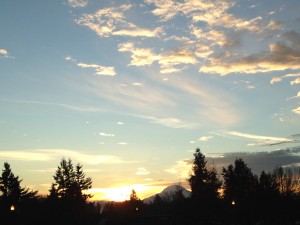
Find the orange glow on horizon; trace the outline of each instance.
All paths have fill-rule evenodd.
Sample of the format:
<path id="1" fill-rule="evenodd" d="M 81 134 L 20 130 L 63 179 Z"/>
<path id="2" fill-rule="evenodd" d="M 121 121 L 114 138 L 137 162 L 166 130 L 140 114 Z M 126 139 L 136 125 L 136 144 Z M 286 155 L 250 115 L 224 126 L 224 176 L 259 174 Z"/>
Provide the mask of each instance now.
<path id="1" fill-rule="evenodd" d="M 146 198 L 154 195 L 161 192 L 165 188 L 170 185 L 168 184 L 158 185 L 157 183 L 155 184 L 140 184 L 126 185 L 122 185 L 117 187 L 99 188 L 93 188 L 85 192 L 92 195 L 93 197 L 88 200 L 93 201 L 109 201 L 122 202 L 130 199 L 130 195 L 133 189 L 135 190 L 138 198 L 142 200 Z"/>
<path id="2" fill-rule="evenodd" d="M 151 195 L 152 192 L 155 192 L 155 189 L 154 189 L 150 186 L 145 185 L 141 184 L 133 184 L 135 185 L 122 186 L 118 187 L 104 188 L 93 188 L 86 192 L 93 195 L 93 197 L 89 200 L 93 201 L 102 200 L 120 202 L 125 201 L 130 199 L 130 195 L 132 190 L 134 189 L 136 191 L 137 195 L 140 199 L 142 199 Z M 146 194 L 150 192 L 150 195 Z"/>

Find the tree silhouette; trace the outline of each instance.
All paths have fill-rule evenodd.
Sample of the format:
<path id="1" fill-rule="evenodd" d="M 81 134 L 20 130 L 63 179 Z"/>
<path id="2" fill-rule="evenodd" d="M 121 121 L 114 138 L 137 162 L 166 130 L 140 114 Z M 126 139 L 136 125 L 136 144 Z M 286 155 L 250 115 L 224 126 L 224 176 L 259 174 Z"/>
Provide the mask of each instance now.
<path id="1" fill-rule="evenodd" d="M 22 179 L 21 181 L 18 176 L 15 176 L 11 169 L 10 165 L 5 161 L 0 180 L 0 210 L 1 214 L 0 219 L 0 224 L 21 224 L 21 220 L 23 224 L 28 224 L 29 220 L 31 225 L 36 218 L 32 211 L 33 208 L 38 208 L 36 207 L 37 199 L 37 191 L 32 191 L 27 188 L 21 186 Z"/>
<path id="2" fill-rule="evenodd" d="M 258 183 L 258 191 L 261 196 L 264 196 L 275 195 L 279 194 L 279 186 L 276 180 L 276 176 L 275 175 L 270 173 L 271 172 L 266 173 L 265 171 L 262 171 L 259 178 Z"/>
<path id="3" fill-rule="evenodd" d="M 199 148 L 198 147 L 195 151 L 194 155 L 194 159 L 192 167 L 192 174 L 188 180 L 190 184 L 192 191 L 192 197 L 194 198 L 217 199 L 219 195 L 218 191 L 221 187 L 222 183 L 221 182 L 218 178 L 217 172 L 216 172 L 215 168 L 209 169 L 207 167 L 207 162 L 205 159 L 205 157 L 201 152 Z"/>
<path id="4" fill-rule="evenodd" d="M 276 181 L 277 181 L 280 193 L 284 196 L 292 196 L 298 193 L 300 193 L 300 169 L 298 168 L 294 168 L 294 171 L 292 168 L 288 168 L 278 167 L 274 170 L 274 174 Z"/>
<path id="5" fill-rule="evenodd" d="M 93 224 L 98 219 L 99 213 L 95 211 L 95 206 L 91 203 L 87 202 L 87 199 L 92 196 L 83 192 L 92 187 L 92 178 L 86 177 L 84 171 L 83 173 L 82 165 L 78 164 L 74 166 L 71 159 L 67 160 L 63 158 L 58 166 L 54 176 L 53 175 L 54 180 L 49 191 L 50 192 L 48 196 L 46 205 L 47 207 L 46 217 L 48 217 L 48 224 L 55 224 L 59 225 L 72 224 L 76 225 L 87 224 Z"/>
<path id="6" fill-rule="evenodd" d="M 21 201 L 26 199 L 35 198 L 37 197 L 37 191 L 31 191 L 27 188 L 25 188 L 21 187 L 21 184 L 22 180 L 20 180 L 18 176 L 15 176 L 11 169 L 9 164 L 5 161 L 4 166 L 0 179 L 0 185 L 1 199 L 9 204 L 17 204 Z"/>
<path id="7" fill-rule="evenodd" d="M 50 198 L 56 197 L 62 199 L 76 200 L 80 201 L 80 200 L 85 202 L 91 195 L 82 193 L 84 191 L 90 189 L 92 186 L 92 179 L 89 177 L 86 178 L 82 168 L 82 165 L 78 164 L 74 167 L 71 159 L 68 160 L 62 159 L 53 177 L 55 181 L 52 185 L 50 191 Z"/>
<path id="8" fill-rule="evenodd" d="M 236 159 L 234 163 L 234 167 L 231 163 L 226 170 L 223 166 L 222 173 L 224 180 L 224 198 L 230 201 L 234 201 L 233 200 L 238 204 L 247 200 L 254 196 L 258 182 L 257 176 L 253 174 L 251 169 L 247 167 L 247 164 L 241 159 Z"/>
<path id="9" fill-rule="evenodd" d="M 139 201 L 139 199 L 135 190 L 133 188 L 130 195 L 130 201 Z"/>

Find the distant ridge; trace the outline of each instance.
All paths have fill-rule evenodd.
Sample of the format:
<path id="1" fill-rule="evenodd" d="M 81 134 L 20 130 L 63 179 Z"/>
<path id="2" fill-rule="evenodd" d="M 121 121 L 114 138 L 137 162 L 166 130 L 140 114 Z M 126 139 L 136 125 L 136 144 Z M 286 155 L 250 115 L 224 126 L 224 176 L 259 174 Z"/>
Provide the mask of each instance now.
<path id="1" fill-rule="evenodd" d="M 190 198 L 192 193 L 183 187 L 179 185 L 172 185 L 167 187 L 163 190 L 163 191 L 157 194 L 151 196 L 147 198 L 143 199 L 143 203 L 148 204 L 152 204 L 154 201 L 156 195 L 159 195 L 162 199 L 163 201 L 167 202 L 171 202 L 173 201 L 173 197 L 176 192 L 176 191 L 181 190 L 184 197 L 186 198 Z"/>

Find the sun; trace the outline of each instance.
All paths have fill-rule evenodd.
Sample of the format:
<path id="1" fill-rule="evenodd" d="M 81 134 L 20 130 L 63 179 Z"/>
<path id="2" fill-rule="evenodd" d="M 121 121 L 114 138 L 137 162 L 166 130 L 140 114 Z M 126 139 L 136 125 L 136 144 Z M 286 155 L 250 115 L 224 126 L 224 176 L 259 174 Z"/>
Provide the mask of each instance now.
<path id="1" fill-rule="evenodd" d="M 130 188 L 125 186 L 125 187 L 110 188 L 105 194 L 104 198 L 111 201 L 120 202 L 124 201 L 129 199 L 130 193 Z"/>
<path id="2" fill-rule="evenodd" d="M 139 194 L 148 189 L 149 188 L 144 186 L 146 185 L 139 184 L 135 184 L 135 185 L 124 186 L 107 188 L 94 188 L 89 190 L 88 193 L 92 194 L 93 196 L 90 200 L 94 201 L 97 200 L 104 200 L 109 201 L 122 202 L 130 199 L 130 195 L 132 190 L 134 189 L 137 193 L 140 198 Z"/>

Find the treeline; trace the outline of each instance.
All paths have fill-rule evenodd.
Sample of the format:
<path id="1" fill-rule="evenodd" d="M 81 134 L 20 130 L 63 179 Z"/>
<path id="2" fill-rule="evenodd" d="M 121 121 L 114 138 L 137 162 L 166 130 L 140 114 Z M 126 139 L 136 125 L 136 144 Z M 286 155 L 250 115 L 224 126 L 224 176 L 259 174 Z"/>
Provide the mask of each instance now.
<path id="1" fill-rule="evenodd" d="M 83 193 L 92 187 L 92 178 L 86 177 L 80 164 L 74 166 L 71 160 L 62 159 L 53 177 L 54 180 L 47 196 L 39 196 L 37 191 L 32 191 L 27 188 L 21 187 L 22 180 L 12 172 L 10 165 L 5 161 L 0 180 L 0 224 L 4 225 L 8 224 L 13 225 L 51 225 L 91 225 L 98 224 L 99 220 L 99 208 L 92 203 L 87 201 L 90 195 Z"/>
<path id="2" fill-rule="evenodd" d="M 288 168 L 279 167 L 270 172 L 263 171 L 258 175 L 254 174 L 242 159 L 236 159 L 233 164 L 223 167 L 220 175 L 214 167 L 208 165 L 204 155 L 198 147 L 195 151 L 190 176 L 188 180 L 191 188 L 191 198 L 185 198 L 182 192 L 183 188 L 179 185 L 174 193 L 166 199 L 156 195 L 152 204 L 144 204 L 138 197 L 137 193 L 133 190 L 128 201 L 117 203 L 112 202 L 99 205 L 88 201 L 91 196 L 84 192 L 92 187 L 92 178 L 86 177 L 80 164 L 74 165 L 71 160 L 62 159 L 53 177 L 54 180 L 47 196 L 43 197 L 39 196 L 37 192 L 20 186 L 22 181 L 19 177 L 14 175 L 8 163 L 4 163 L 4 167 L 0 179 L 0 224 L 33 225 L 37 224 L 74 225 L 94 225 L 98 224 L 115 225 L 135 224 L 152 225 L 199 225 L 214 224 L 235 225 L 240 224 L 251 225 L 258 224 L 263 225 L 300 224 L 300 168 Z"/>
<path id="3" fill-rule="evenodd" d="M 177 190 L 170 196 L 165 199 L 158 195 L 156 195 L 152 204 L 146 205 L 136 197 L 136 192 L 130 200 L 122 203 L 110 203 L 106 205 L 106 210 L 104 214 L 108 219 L 108 225 L 130 224 L 157 225 L 264 225 L 279 225 L 300 224 L 300 172 L 299 168 L 289 168 L 277 167 L 271 172 L 262 171 L 259 175 L 254 174 L 252 171 L 242 159 L 236 159 L 234 163 L 222 168 L 221 174 L 218 173 L 215 167 L 210 167 L 201 151 L 197 148 L 194 154 L 194 158 L 192 166 L 192 172 L 188 181 L 190 185 L 192 194 L 190 198 L 184 198 L 182 191 L 182 187 L 178 186 Z"/>

